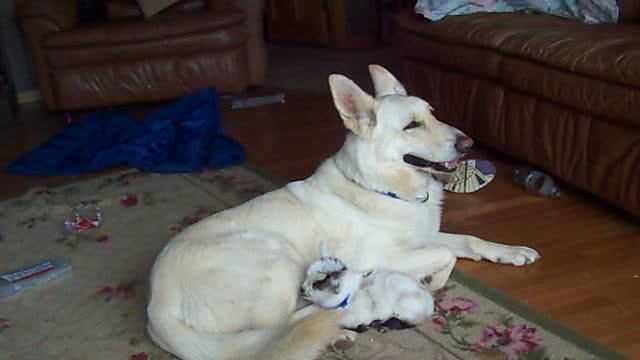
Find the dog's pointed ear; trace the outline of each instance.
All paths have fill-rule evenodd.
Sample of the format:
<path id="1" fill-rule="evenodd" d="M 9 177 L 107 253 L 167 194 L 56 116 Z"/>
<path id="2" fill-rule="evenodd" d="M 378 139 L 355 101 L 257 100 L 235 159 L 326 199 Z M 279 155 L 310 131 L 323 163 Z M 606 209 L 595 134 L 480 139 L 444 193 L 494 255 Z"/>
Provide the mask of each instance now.
<path id="1" fill-rule="evenodd" d="M 320 244 L 320 249 L 321 257 L 324 258 L 328 257 L 332 257 L 330 253 L 327 245 L 325 241 L 323 239 Z"/>
<path id="2" fill-rule="evenodd" d="M 370 135 L 371 131 L 376 125 L 375 113 L 374 109 L 375 105 L 375 99 L 365 92 L 352 81 L 343 75 L 333 74 L 329 76 L 329 83 L 335 106 L 346 127 L 357 135 L 365 137 Z"/>
<path id="3" fill-rule="evenodd" d="M 406 89 L 404 87 L 397 79 L 397 78 L 386 69 L 380 65 L 372 64 L 368 68 L 374 85 L 375 91 L 375 96 L 380 97 L 388 95 L 407 95 Z"/>

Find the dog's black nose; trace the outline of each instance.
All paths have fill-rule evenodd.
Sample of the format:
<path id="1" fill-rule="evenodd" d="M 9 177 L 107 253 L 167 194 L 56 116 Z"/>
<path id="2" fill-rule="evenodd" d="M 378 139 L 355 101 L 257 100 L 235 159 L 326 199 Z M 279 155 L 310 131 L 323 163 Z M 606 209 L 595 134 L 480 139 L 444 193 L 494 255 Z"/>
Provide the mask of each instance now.
<path id="1" fill-rule="evenodd" d="M 458 135 L 456 139 L 455 149 L 459 152 L 464 154 L 465 153 L 473 146 L 474 142 L 471 138 L 463 135 Z"/>

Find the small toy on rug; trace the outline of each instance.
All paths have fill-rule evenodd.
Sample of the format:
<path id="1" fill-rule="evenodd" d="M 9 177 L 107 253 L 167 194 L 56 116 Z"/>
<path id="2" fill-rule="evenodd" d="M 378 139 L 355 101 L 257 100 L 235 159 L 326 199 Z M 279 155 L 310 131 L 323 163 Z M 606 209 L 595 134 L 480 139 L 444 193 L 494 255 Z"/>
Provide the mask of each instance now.
<path id="1" fill-rule="evenodd" d="M 374 327 L 379 331 L 383 332 L 393 329 L 402 329 L 415 326 L 434 313 L 434 298 L 419 282 L 407 275 L 396 271 L 379 269 L 367 272 L 360 272 L 351 270 L 339 259 L 332 257 L 325 242 L 321 242 L 321 259 L 311 264 L 307 271 L 307 276 L 301 287 L 302 297 L 312 302 L 316 306 L 329 309 L 344 309 L 345 313 L 341 325 L 345 329 L 362 332 Z"/>
<path id="2" fill-rule="evenodd" d="M 74 210 L 70 218 L 66 219 L 64 222 L 64 226 L 66 230 L 73 234 L 78 234 L 85 231 L 97 228 L 101 225 L 103 220 L 102 215 L 99 208 L 92 209 L 84 209 Z"/>
<path id="3" fill-rule="evenodd" d="M 27 288 L 49 282 L 55 279 L 71 273 L 72 269 L 71 265 L 58 260 L 47 259 L 38 263 L 0 275 L 0 299 L 7 297 Z"/>
<path id="4" fill-rule="evenodd" d="M 497 172 L 494 164 L 487 160 L 480 160 L 471 159 L 460 161 L 455 171 L 447 176 L 449 177 L 443 181 L 445 184 L 444 189 L 450 192 L 457 193 L 469 193 L 477 191 L 487 186 L 495 177 Z"/>

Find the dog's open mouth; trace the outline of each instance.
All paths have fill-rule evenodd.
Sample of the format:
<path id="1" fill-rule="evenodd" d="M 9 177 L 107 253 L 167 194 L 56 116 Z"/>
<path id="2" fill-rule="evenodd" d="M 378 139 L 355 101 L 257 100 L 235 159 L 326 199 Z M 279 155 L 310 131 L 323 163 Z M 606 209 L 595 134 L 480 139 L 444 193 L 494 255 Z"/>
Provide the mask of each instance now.
<path id="1" fill-rule="evenodd" d="M 426 168 L 430 168 L 436 171 L 441 172 L 452 172 L 456 170 L 458 165 L 458 160 L 454 160 L 445 162 L 433 162 L 420 157 L 414 155 L 406 154 L 403 158 L 404 161 L 409 164 L 417 167 Z"/>

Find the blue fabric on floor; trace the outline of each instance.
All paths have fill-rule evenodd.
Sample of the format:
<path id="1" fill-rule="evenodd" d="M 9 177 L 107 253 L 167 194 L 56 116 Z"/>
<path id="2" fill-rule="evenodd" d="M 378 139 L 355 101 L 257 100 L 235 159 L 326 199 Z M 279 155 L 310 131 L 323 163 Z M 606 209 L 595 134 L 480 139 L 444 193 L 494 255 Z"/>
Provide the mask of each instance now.
<path id="1" fill-rule="evenodd" d="M 216 91 L 210 87 L 190 94 L 173 104 L 151 114 L 142 121 L 138 121 L 129 116 L 109 111 L 92 113 L 82 120 L 71 124 L 60 134 L 53 137 L 37 149 L 21 158 L 7 168 L 6 172 L 30 175 L 70 175 L 90 172 L 118 165 L 124 165 L 150 172 L 173 173 L 196 172 L 206 168 L 221 168 L 238 164 L 244 161 L 245 155 L 241 145 L 223 134 L 223 126 L 218 107 Z"/>

